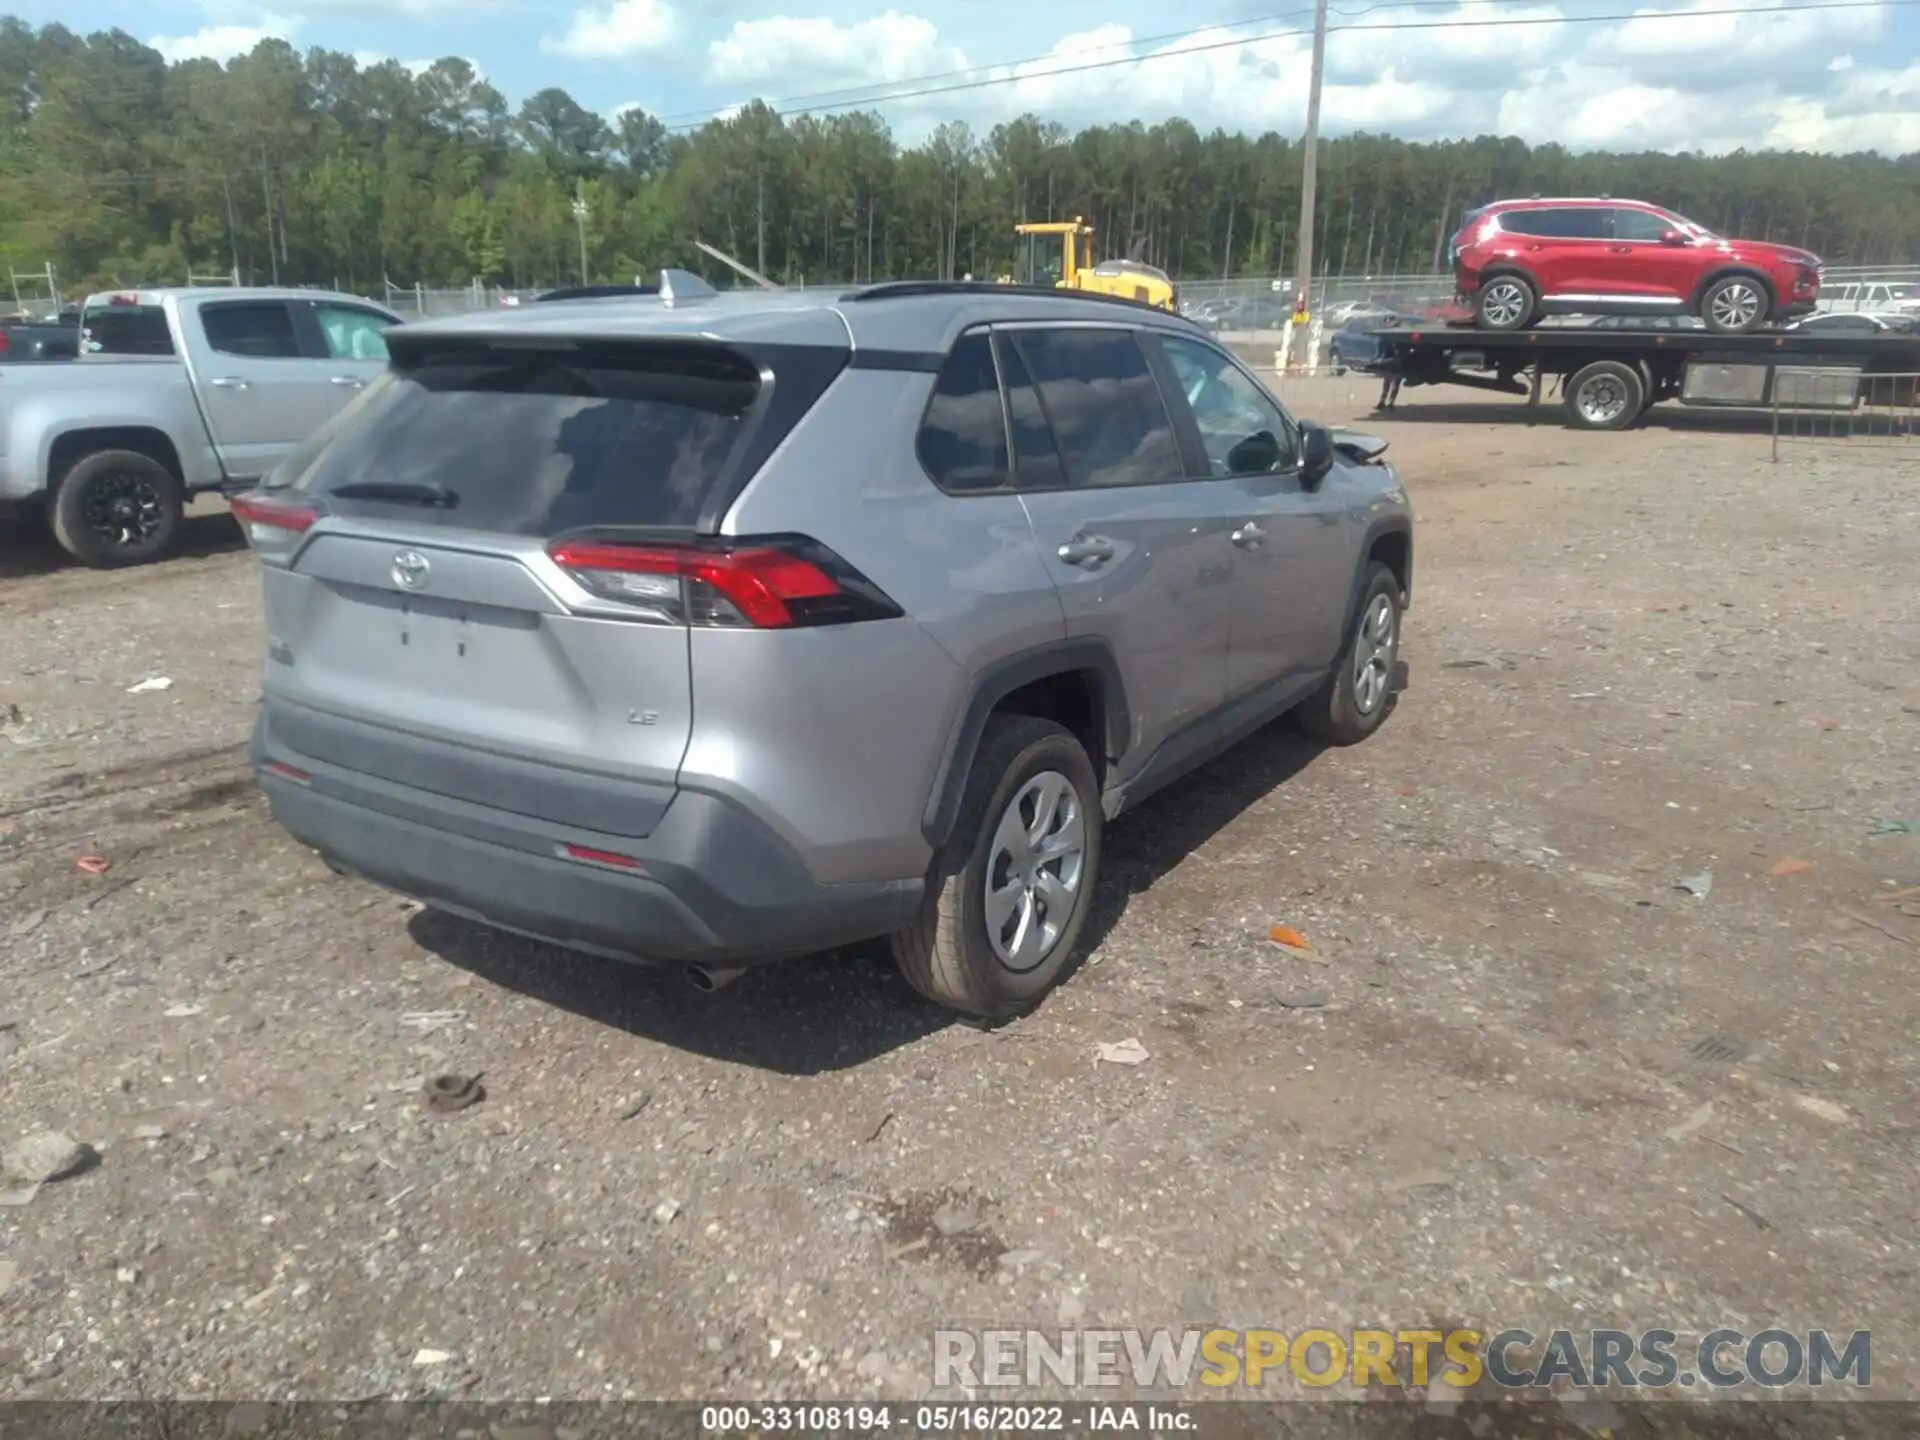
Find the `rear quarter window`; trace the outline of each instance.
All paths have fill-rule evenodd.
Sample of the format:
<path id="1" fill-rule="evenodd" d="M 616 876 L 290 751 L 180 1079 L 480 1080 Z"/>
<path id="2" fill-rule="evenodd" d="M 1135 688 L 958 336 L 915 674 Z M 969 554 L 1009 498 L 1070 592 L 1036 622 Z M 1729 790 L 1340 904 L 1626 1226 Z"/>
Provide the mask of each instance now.
<path id="1" fill-rule="evenodd" d="M 915 445 L 922 467 L 940 488 L 951 493 L 973 493 L 1003 489 L 1009 484 L 1006 421 L 1002 406 L 992 344 L 985 331 L 962 336 L 941 367 Z"/>
<path id="2" fill-rule="evenodd" d="M 165 311 L 159 306 L 121 305 L 89 307 L 81 317 L 81 351 L 88 354 L 170 356 L 176 353 Z"/>
<path id="3" fill-rule="evenodd" d="M 471 345 L 402 354 L 383 382 L 286 482 L 324 499 L 330 511 L 406 516 L 407 521 L 543 537 L 592 528 L 691 527 L 726 471 L 750 424 L 761 387 L 757 365 L 723 345 L 704 343 L 605 345 L 538 351 Z M 359 481 L 452 491 L 454 504 L 439 506 L 336 495 Z"/>

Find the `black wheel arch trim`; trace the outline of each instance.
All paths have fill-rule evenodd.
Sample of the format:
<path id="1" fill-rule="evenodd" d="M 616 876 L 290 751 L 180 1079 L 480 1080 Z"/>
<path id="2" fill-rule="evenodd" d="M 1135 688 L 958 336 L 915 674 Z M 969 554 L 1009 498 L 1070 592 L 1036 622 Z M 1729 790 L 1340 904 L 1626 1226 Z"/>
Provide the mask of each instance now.
<path id="1" fill-rule="evenodd" d="M 1351 617 L 1359 602 L 1371 564 L 1369 559 L 1376 543 L 1383 537 L 1394 535 L 1405 537 L 1407 550 L 1406 573 L 1402 582 L 1402 608 L 1410 606 L 1413 586 L 1414 564 L 1414 543 L 1411 517 L 1403 515 L 1378 517 L 1369 525 L 1362 543 L 1354 573 L 1346 616 Z"/>
<path id="2" fill-rule="evenodd" d="M 1108 764 L 1124 755 L 1131 742 L 1130 712 L 1117 659 L 1108 643 L 1095 637 L 1078 637 L 1048 643 L 998 660 L 975 677 L 965 708 L 953 729 L 924 813 L 922 827 L 924 836 L 937 851 L 949 839 L 987 721 L 1002 700 L 1025 686 L 1063 673 L 1090 673 L 1096 677 L 1100 691 L 1094 696 L 1103 724 L 1106 755 L 1092 757 L 1097 773 L 1104 774 Z"/>

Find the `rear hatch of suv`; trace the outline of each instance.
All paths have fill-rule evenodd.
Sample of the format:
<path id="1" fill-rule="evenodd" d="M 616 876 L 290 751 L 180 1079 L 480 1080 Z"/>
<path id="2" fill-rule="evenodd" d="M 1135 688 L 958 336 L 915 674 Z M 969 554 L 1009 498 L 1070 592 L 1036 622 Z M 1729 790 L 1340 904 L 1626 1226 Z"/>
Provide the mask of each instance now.
<path id="1" fill-rule="evenodd" d="M 788 314 L 777 342 L 724 342 L 689 332 L 609 340 L 536 329 L 392 334 L 393 369 L 234 508 L 264 564 L 267 647 L 264 736 L 269 764 L 398 815 L 418 814 L 419 792 L 560 829 L 644 838 L 669 801 L 691 729 L 690 625 L 797 623 L 840 600 L 828 559 L 764 544 L 743 548 L 716 535 L 731 500 L 847 362 L 844 329 L 829 315 Z"/>

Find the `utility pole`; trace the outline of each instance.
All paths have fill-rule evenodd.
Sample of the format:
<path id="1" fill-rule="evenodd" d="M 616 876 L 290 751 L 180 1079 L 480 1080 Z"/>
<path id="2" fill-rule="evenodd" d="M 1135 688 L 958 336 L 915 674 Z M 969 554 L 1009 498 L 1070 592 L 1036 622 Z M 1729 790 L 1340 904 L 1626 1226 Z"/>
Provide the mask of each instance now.
<path id="1" fill-rule="evenodd" d="M 583 182 L 576 181 L 576 196 L 572 204 L 572 211 L 577 225 L 579 249 L 580 281 L 583 286 L 588 284 L 588 268 L 587 245 L 585 226 L 589 215 L 589 208 L 584 197 Z"/>
<path id="2" fill-rule="evenodd" d="M 1312 278 L 1316 208 L 1317 155 L 1328 11 L 1327 0 L 1316 0 L 1307 113 L 1303 145 L 1302 206 L 1297 260 L 1296 309 L 1306 311 L 1309 307 Z"/>

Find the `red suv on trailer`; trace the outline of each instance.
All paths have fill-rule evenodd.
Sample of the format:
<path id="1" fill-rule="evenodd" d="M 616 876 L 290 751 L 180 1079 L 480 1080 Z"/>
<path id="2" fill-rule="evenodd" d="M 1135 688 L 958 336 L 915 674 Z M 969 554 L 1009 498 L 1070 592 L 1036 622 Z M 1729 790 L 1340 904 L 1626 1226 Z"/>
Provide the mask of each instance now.
<path id="1" fill-rule="evenodd" d="M 1804 250 L 1765 242 L 1723 238 L 1682 216 L 1632 199 L 1534 199 L 1495 202 L 1468 214 L 1450 249 L 1460 294 L 1483 330 L 1519 330 L 1548 314 L 1697 315 L 1710 330 L 1740 334 L 1814 311 L 1819 291 L 1822 261 Z"/>

